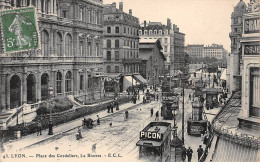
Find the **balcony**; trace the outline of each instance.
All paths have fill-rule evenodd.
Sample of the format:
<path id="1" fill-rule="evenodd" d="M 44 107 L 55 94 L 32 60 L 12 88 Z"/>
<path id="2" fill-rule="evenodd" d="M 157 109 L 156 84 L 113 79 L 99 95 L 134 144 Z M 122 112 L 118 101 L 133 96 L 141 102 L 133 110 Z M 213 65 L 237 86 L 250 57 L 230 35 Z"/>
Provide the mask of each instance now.
<path id="1" fill-rule="evenodd" d="M 17 56 L 15 57 L 0 57 L 0 64 L 27 64 L 46 63 L 78 63 L 82 62 L 93 63 L 103 63 L 103 58 L 102 56 L 98 57 L 96 56 L 78 57 L 68 56 L 70 57 L 64 56 L 50 56 L 46 57 L 42 56 L 33 57 Z"/>

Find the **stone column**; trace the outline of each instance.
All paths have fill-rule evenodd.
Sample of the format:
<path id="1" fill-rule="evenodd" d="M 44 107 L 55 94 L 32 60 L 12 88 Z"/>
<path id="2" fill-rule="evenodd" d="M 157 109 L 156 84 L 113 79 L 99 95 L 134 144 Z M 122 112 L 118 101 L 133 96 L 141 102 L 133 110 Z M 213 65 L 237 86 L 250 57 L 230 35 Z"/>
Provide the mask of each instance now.
<path id="1" fill-rule="evenodd" d="M 53 71 L 51 71 L 51 76 L 50 81 L 52 82 L 53 92 L 53 97 L 55 98 L 57 95 L 56 81 L 56 71 L 51 70 Z"/>
<path id="2" fill-rule="evenodd" d="M 66 95 L 65 94 L 65 72 L 66 71 L 62 70 L 62 82 L 61 80 L 62 84 L 61 82 L 62 92 L 62 96 Z"/>
<path id="3" fill-rule="evenodd" d="M 45 5 L 46 0 L 43 0 L 41 6 L 42 10 L 43 8 L 42 13 L 45 13 L 45 7 L 46 3 Z"/>
<path id="4" fill-rule="evenodd" d="M 1 107 L 0 112 L 1 114 L 6 108 L 6 89 L 5 91 L 6 87 L 6 83 L 7 85 L 6 80 L 6 76 L 3 74 L 1 74 L 0 77 L 0 109 Z"/>
<path id="5" fill-rule="evenodd" d="M 27 74 L 25 73 L 23 73 L 22 76 L 22 105 L 26 103 L 27 103 L 27 80 L 26 77 L 27 79 Z"/>
<path id="6" fill-rule="evenodd" d="M 40 102 L 41 100 L 41 73 L 42 72 L 38 71 L 36 77 L 36 92 L 37 96 L 36 94 L 37 100 L 37 102 Z"/>
<path id="7" fill-rule="evenodd" d="M 41 0 L 37 0 L 36 3 L 36 5 L 38 13 L 41 13 Z"/>
<path id="8" fill-rule="evenodd" d="M 53 0 L 53 11 L 54 15 L 57 15 L 57 4 L 56 0 Z"/>
<path id="9" fill-rule="evenodd" d="M 10 74 L 7 74 L 6 77 L 6 107 L 8 111 L 10 108 Z"/>
<path id="10" fill-rule="evenodd" d="M 73 89 L 73 95 L 78 95 L 79 87 L 79 82 L 78 84 L 79 80 L 78 82 L 79 78 L 78 69 L 73 69 L 73 79 L 72 83 L 73 87 L 72 85 Z"/>
<path id="11" fill-rule="evenodd" d="M 50 0 L 50 5 L 49 10 L 50 12 L 49 13 L 53 14 L 54 12 L 54 0 Z"/>

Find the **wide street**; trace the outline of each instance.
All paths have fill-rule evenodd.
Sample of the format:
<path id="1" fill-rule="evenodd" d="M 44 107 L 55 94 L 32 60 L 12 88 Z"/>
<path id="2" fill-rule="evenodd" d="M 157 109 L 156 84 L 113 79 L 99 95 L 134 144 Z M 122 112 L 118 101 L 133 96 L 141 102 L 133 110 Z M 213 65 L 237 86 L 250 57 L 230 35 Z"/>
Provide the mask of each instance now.
<path id="1" fill-rule="evenodd" d="M 42 161 L 50 160 L 54 161 L 58 160 L 71 161 L 81 160 L 94 161 L 98 158 L 101 161 L 138 161 L 138 148 L 135 143 L 139 140 L 139 132 L 150 122 L 155 120 L 155 112 L 161 108 L 161 101 L 152 101 L 151 103 L 143 104 L 135 108 L 129 110 L 129 120 L 124 120 L 124 110 L 113 114 L 101 119 L 101 125 L 95 125 L 93 129 L 83 128 L 82 133 L 83 138 L 80 140 L 76 140 L 77 129 L 70 131 L 45 142 L 25 149 L 21 152 L 33 159 L 38 160 L 42 157 L 48 157 Z M 194 152 L 192 162 L 197 160 L 196 150 L 198 145 L 201 141 L 200 137 L 191 137 L 186 134 L 186 121 L 185 124 L 185 146 L 192 148 Z M 187 95 L 192 91 L 187 89 L 185 92 L 185 121 L 190 117 L 191 111 L 191 103 Z M 178 135 L 181 139 L 181 116 L 177 115 L 176 119 L 178 127 Z M 182 101 L 180 98 L 180 107 L 177 111 L 178 115 L 182 109 Z M 173 120 L 163 120 L 161 115 L 159 121 L 166 121 L 172 123 L 173 127 Z M 152 107 L 154 110 L 154 114 L 151 118 L 150 111 Z M 96 144 L 96 148 L 95 151 L 91 148 Z M 49 157 L 51 152 L 56 157 Z M 179 157 L 177 157 L 177 161 L 181 161 Z M 110 122 L 113 125 L 110 127 Z"/>

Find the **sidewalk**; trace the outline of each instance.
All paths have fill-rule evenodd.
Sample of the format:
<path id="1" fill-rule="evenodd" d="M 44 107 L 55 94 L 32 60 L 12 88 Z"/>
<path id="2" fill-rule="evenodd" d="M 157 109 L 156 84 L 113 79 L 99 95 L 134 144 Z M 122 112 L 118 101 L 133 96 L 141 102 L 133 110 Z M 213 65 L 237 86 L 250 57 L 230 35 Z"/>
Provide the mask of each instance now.
<path id="1" fill-rule="evenodd" d="M 42 130 L 42 135 L 38 136 L 37 137 L 37 133 L 32 134 L 11 142 L 8 142 L 4 144 L 5 152 L 16 151 L 16 152 L 28 147 L 44 142 L 57 136 L 62 136 L 63 133 L 70 131 L 77 128 L 77 127 L 82 125 L 82 123 L 83 117 L 72 121 L 56 126 L 53 127 L 53 135 L 48 135 L 48 129 Z M 121 110 L 115 110 L 115 107 L 114 109 L 114 113 L 107 113 L 107 109 L 88 115 L 85 116 L 87 120 L 87 118 L 92 118 L 96 123 L 97 115 L 99 115 L 100 119 L 121 111 L 128 109 L 130 109 L 140 105 L 142 102 L 143 95 L 140 95 L 140 100 L 137 100 L 136 105 L 131 102 L 120 105 L 119 108 Z"/>

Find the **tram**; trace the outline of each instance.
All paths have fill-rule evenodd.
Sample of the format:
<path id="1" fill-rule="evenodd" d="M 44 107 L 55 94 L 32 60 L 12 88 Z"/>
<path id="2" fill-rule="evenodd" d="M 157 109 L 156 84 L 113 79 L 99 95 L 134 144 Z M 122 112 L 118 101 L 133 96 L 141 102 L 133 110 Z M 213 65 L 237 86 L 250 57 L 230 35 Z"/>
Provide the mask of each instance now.
<path id="1" fill-rule="evenodd" d="M 164 117 L 162 118 L 168 120 L 166 119 L 172 120 L 175 114 L 176 113 L 172 113 L 179 108 L 179 99 L 177 95 L 178 94 L 176 94 L 172 92 L 167 92 L 169 93 L 164 93 L 162 97 L 162 101 L 161 116 Z"/>
<path id="2" fill-rule="evenodd" d="M 140 133 L 140 140 L 135 144 L 140 147 L 139 148 L 139 159 L 144 161 L 155 162 L 166 162 L 170 161 L 170 150 L 171 130 L 171 123 L 163 122 L 150 122 Z"/>

